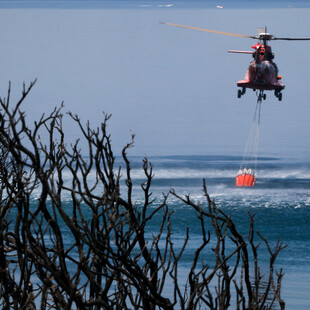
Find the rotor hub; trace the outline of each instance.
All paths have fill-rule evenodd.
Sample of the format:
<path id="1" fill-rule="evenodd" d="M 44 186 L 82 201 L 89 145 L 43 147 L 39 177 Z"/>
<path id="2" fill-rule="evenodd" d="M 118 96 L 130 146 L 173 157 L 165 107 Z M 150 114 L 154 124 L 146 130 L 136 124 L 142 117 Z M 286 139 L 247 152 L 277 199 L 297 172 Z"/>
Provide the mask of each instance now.
<path id="1" fill-rule="evenodd" d="M 264 40 L 268 41 L 270 40 L 274 40 L 274 36 L 268 33 L 260 33 L 258 37 L 259 40 L 263 40 L 264 42 Z"/>

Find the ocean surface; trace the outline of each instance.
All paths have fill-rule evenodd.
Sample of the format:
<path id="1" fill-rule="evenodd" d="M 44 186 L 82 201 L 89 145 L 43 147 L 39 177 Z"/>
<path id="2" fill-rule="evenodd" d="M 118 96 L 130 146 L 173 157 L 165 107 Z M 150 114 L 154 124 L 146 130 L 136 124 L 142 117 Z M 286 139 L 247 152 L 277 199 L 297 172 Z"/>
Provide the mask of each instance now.
<path id="1" fill-rule="evenodd" d="M 235 177 L 242 161 L 242 157 L 220 156 L 168 156 L 149 158 L 154 168 L 154 178 L 152 184 L 153 197 L 157 199 L 155 203 L 160 203 L 162 193 L 167 193 L 172 186 L 179 195 L 190 195 L 192 200 L 205 203 L 202 190 L 202 182 L 205 178 L 209 195 L 214 199 L 218 207 L 231 216 L 239 231 L 247 236 L 249 220 L 248 211 L 255 215 L 255 229 L 268 239 L 272 248 L 280 237 L 281 242 L 289 246 L 278 255 L 275 268 L 278 272 L 281 267 L 285 273 L 283 281 L 282 297 L 286 303 L 286 309 L 310 309 L 310 303 L 310 265 L 309 261 L 310 253 L 310 162 L 291 159 L 264 157 L 258 158 L 257 181 L 254 188 L 236 188 L 235 183 Z M 200 242 L 201 235 L 194 211 L 172 196 L 169 196 L 168 203 L 170 210 L 174 210 L 172 221 L 174 242 L 176 247 L 181 246 L 185 236 L 186 227 L 189 227 L 190 240 L 182 262 L 184 268 L 190 264 L 193 252 Z M 145 180 L 141 167 L 142 159 L 135 156 L 132 161 L 135 198 L 138 203 L 143 201 L 143 195 L 140 186 Z M 262 244 L 259 251 L 259 257 L 262 270 L 268 270 L 269 258 L 266 247 Z M 157 232 L 159 222 L 149 229 Z"/>
<path id="2" fill-rule="evenodd" d="M 310 310 L 310 264 L 309 260 L 310 254 L 310 161 L 304 161 L 282 158 L 258 157 L 257 181 L 255 187 L 249 188 L 236 188 L 235 183 L 235 178 L 242 160 L 242 156 L 161 156 L 148 158 L 153 166 L 154 175 L 151 186 L 152 197 L 156 200 L 149 207 L 148 212 L 152 212 L 163 201 L 163 193 L 167 195 L 172 187 L 179 196 L 189 195 L 193 202 L 201 202 L 203 207 L 207 205 L 202 189 L 204 178 L 210 196 L 215 202 L 218 207 L 231 217 L 239 233 L 246 237 L 249 229 L 249 219 L 248 212 L 255 215 L 254 230 L 260 232 L 268 241 L 272 250 L 279 239 L 287 247 L 279 253 L 275 265 L 275 272 L 279 272 L 282 267 L 284 274 L 282 285 L 281 296 L 286 304 L 286 309 Z M 201 243 L 201 229 L 194 210 L 170 194 L 168 198 L 169 211 L 174 211 L 171 218 L 172 240 L 176 253 L 180 251 L 183 245 L 187 227 L 189 231 L 189 240 L 179 265 L 178 272 L 181 285 L 185 285 L 189 269 L 191 265 L 194 253 Z M 130 157 L 132 170 L 131 175 L 133 183 L 133 200 L 139 208 L 144 203 L 144 193 L 140 187 L 146 180 L 142 166 L 143 157 Z M 263 274 L 268 274 L 269 268 L 269 254 L 263 241 L 258 250 L 259 266 Z M 158 233 L 162 218 L 162 212 L 158 212 L 146 228 L 146 238 L 152 241 L 152 235 Z M 126 199 L 125 173 L 123 160 L 117 156 L 114 168 L 122 167 L 121 195 Z M 214 257 L 211 247 L 207 247 L 207 251 L 202 254 L 200 262 L 213 266 Z M 71 247 L 75 240 L 67 227 L 63 226 L 63 234 L 66 247 Z M 64 207 L 70 215 L 72 208 L 71 198 L 69 194 L 63 199 Z M 172 298 L 171 286 L 168 281 L 165 291 L 166 297 Z M 211 234 L 210 245 L 214 244 L 215 238 L 212 228 L 206 224 L 206 230 L 210 230 Z M 64 175 L 64 183 L 70 186 L 71 181 L 70 172 Z M 253 270 L 253 262 L 250 258 L 250 270 Z M 234 309 L 234 296 L 232 295 L 232 309 Z M 36 194 L 33 201 L 37 203 Z M 276 306 L 272 309 L 280 309 Z M 38 188 L 37 194 L 41 193 Z M 256 242 L 262 241 L 257 238 Z"/>

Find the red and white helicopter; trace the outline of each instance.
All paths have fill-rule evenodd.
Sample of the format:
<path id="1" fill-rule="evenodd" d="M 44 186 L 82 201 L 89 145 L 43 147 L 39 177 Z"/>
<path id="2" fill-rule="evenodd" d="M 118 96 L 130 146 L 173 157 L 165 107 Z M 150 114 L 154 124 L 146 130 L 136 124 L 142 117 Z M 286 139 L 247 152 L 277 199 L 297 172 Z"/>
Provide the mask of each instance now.
<path id="1" fill-rule="evenodd" d="M 280 102 L 282 99 L 282 94 L 281 92 L 285 87 L 282 82 L 281 77 L 278 73 L 278 68 L 275 62 L 273 61 L 274 57 L 270 45 L 268 45 L 268 41 L 275 40 L 310 40 L 310 38 L 282 38 L 276 37 L 268 33 L 266 27 L 258 30 L 260 30 L 257 36 L 253 36 L 230 33 L 219 31 L 188 26 L 169 23 L 164 23 L 162 24 L 190 29 L 208 32 L 232 36 L 249 38 L 258 40 L 258 44 L 251 46 L 255 51 L 248 51 L 230 50 L 227 52 L 236 53 L 252 54 L 254 60 L 251 62 L 244 79 L 237 82 L 237 86 L 242 88 L 238 90 L 238 98 L 245 94 L 247 88 L 253 89 L 254 91 L 258 91 L 258 101 L 266 100 L 266 94 L 263 92 L 269 90 L 274 91 L 274 93 Z"/>

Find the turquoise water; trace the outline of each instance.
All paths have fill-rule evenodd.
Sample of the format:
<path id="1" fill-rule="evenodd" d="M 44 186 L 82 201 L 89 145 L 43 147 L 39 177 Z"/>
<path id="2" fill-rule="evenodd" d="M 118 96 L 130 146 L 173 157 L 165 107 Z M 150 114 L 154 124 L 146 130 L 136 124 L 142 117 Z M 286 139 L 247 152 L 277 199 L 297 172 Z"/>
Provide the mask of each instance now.
<path id="1" fill-rule="evenodd" d="M 215 201 L 218 207 L 231 216 L 241 233 L 247 236 L 249 220 L 248 211 L 255 215 L 255 229 L 268 239 L 272 248 L 276 243 L 278 239 L 289 246 L 280 253 L 276 262 L 276 270 L 283 268 L 285 274 L 283 282 L 282 297 L 285 301 L 288 309 L 310 309 L 310 299 L 309 295 L 310 283 L 309 275 L 310 267 L 309 259 L 310 255 L 310 235 L 309 231 L 310 219 L 310 162 L 303 162 L 273 158 L 260 158 L 258 162 L 258 176 L 256 186 L 252 188 L 235 188 L 235 177 L 241 161 L 240 157 L 220 156 L 172 156 L 150 158 L 154 166 L 155 175 L 152 188 L 153 196 L 158 197 L 158 203 L 162 192 L 168 192 L 171 185 L 178 194 L 185 195 L 189 194 L 194 201 L 204 202 L 202 190 L 202 179 L 205 178 L 209 194 Z M 170 196 L 168 203 L 170 209 L 175 211 L 172 218 L 175 246 L 181 248 L 185 235 L 185 229 L 189 226 L 190 236 L 190 241 L 184 256 L 183 264 L 184 268 L 190 264 L 194 250 L 199 245 L 201 234 L 195 212 L 175 198 Z M 142 202 L 143 197 L 139 187 L 143 180 L 143 173 L 139 166 L 142 160 L 134 157 L 132 161 L 136 200 Z M 268 270 L 269 258 L 266 248 L 261 244 L 259 254 L 262 270 Z M 161 216 L 153 227 L 149 228 L 150 232 L 157 232 Z M 206 253 L 204 259 L 212 261 L 212 255 Z"/>
<path id="2" fill-rule="evenodd" d="M 162 193 L 168 193 L 171 187 L 181 196 L 190 195 L 191 199 L 196 202 L 200 201 L 204 206 L 205 202 L 202 190 L 202 182 L 205 177 L 209 195 L 214 199 L 218 207 L 231 216 L 236 225 L 238 231 L 246 237 L 248 233 L 249 221 L 248 212 L 255 215 L 255 230 L 260 232 L 269 242 L 272 249 L 279 238 L 282 243 L 288 245 L 279 255 L 276 261 L 275 270 L 279 271 L 281 267 L 284 272 L 282 291 L 282 297 L 286 304 L 286 309 L 310 309 L 310 298 L 308 293 L 310 288 L 310 265 L 309 261 L 310 253 L 310 162 L 300 162 L 300 160 L 273 158 L 258 158 L 257 182 L 255 188 L 235 188 L 235 178 L 242 158 L 229 156 L 168 156 L 164 157 L 150 157 L 154 170 L 154 176 L 151 189 L 152 197 L 156 200 L 147 211 L 151 212 L 162 202 Z M 201 230 L 194 211 L 171 194 L 168 199 L 169 210 L 174 211 L 172 218 L 173 243 L 177 253 L 183 245 L 187 226 L 189 230 L 190 239 L 183 256 L 180 267 L 180 278 L 186 280 L 186 273 L 192 261 L 194 251 L 201 243 Z M 131 157 L 133 188 L 133 199 L 139 207 L 144 202 L 144 194 L 140 187 L 145 181 L 141 157 Z M 269 255 L 263 242 L 259 249 L 259 262 L 262 272 L 267 272 L 269 267 Z M 162 218 L 162 213 L 160 212 L 146 229 L 147 237 L 151 240 L 153 233 L 157 234 Z M 211 234 L 211 243 L 200 259 L 212 266 L 214 258 L 211 247 L 215 239 Z M 74 241 L 73 236 L 64 228 L 63 232 L 66 246 L 70 247 Z M 69 213 L 72 207 L 70 197 L 63 200 Z M 122 191 L 124 199 L 126 198 L 126 189 L 123 183 Z M 121 159 L 117 157 L 116 166 L 123 164 Z M 70 174 L 63 181 L 70 183 Z M 212 230 L 207 222 L 206 229 Z M 169 286 L 166 293 L 169 295 Z"/>
<path id="3" fill-rule="evenodd" d="M 310 162 L 301 162 L 297 160 L 266 157 L 258 159 L 257 181 L 255 188 L 236 188 L 235 183 L 235 177 L 238 171 L 242 158 L 229 156 L 168 156 L 149 158 L 154 168 L 154 176 L 151 189 L 152 196 L 155 200 L 154 204 L 149 207 L 148 212 L 152 212 L 162 201 L 162 193 L 168 193 L 171 187 L 181 196 L 189 195 L 194 202 L 200 202 L 205 206 L 205 201 L 202 190 L 202 182 L 205 177 L 209 195 L 215 200 L 218 207 L 231 216 L 236 225 L 238 231 L 244 236 L 248 236 L 249 220 L 248 212 L 255 215 L 255 231 L 259 231 L 268 240 L 272 250 L 278 239 L 287 246 L 278 256 L 275 266 L 276 271 L 283 269 L 284 274 L 281 297 L 286 303 L 286 309 L 296 309 L 305 310 L 310 308 L 310 299 L 309 295 L 310 283 L 309 275 L 310 271 L 310 235 L 309 231 L 310 219 Z M 195 211 L 170 194 L 168 201 L 169 210 L 174 211 L 172 218 L 173 243 L 177 253 L 181 250 L 185 237 L 186 229 L 189 228 L 190 238 L 180 264 L 179 271 L 181 282 L 186 282 L 186 276 L 192 261 L 194 252 L 201 243 L 201 230 Z M 138 206 L 143 204 L 144 194 L 140 187 L 145 181 L 141 157 L 131 157 L 133 188 L 133 199 Z M 269 255 L 263 241 L 258 251 L 259 264 L 263 274 L 269 270 Z M 207 222 L 206 228 L 211 230 L 211 243 L 200 258 L 211 267 L 215 259 L 211 249 L 215 241 L 211 228 Z M 152 235 L 158 233 L 163 214 L 159 212 L 151 223 L 146 228 L 147 238 L 152 239 Z M 66 246 L 70 247 L 74 241 L 73 236 L 64 228 Z M 71 209 L 70 196 L 65 203 L 69 213 Z M 123 183 L 122 194 L 126 199 L 126 189 Z M 117 157 L 116 166 L 123 164 L 121 159 Z M 69 173 L 65 179 L 65 183 L 70 181 Z M 169 284 L 166 293 L 169 298 Z M 250 262 L 250 269 L 254 264 Z"/>

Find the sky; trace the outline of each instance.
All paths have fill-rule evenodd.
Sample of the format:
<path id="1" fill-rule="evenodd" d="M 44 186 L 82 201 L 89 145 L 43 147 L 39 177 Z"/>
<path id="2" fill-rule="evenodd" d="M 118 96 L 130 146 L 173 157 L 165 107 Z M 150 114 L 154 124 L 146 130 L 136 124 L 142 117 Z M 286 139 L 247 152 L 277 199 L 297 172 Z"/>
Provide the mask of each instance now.
<path id="1" fill-rule="evenodd" d="M 215 9 L 219 1 L 214 1 L 215 7 L 167 6 L 167 1 L 149 6 L 92 7 L 75 9 L 72 0 L 70 8 L 5 8 L 5 1 L 0 1 L 1 55 L 0 96 L 5 97 L 10 80 L 12 84 L 12 96 L 16 101 L 21 93 L 23 82 L 28 84 L 37 77 L 37 82 L 23 107 L 31 124 L 44 113 L 50 112 L 64 100 L 64 112 L 69 111 L 79 115 L 85 124 L 89 120 L 93 127 L 97 127 L 103 119 L 103 112 L 113 115 L 108 126 L 116 156 L 130 139 L 131 131 L 136 135 L 134 148 L 130 151 L 130 155 L 242 155 L 249 132 L 256 103 L 256 94 L 249 90 L 241 99 L 237 98 L 237 81 L 243 79 L 251 59 L 251 55 L 229 54 L 226 50 L 233 49 L 250 50 L 255 41 L 250 39 L 230 37 L 162 25 L 162 21 L 255 36 L 257 27 L 267 26 L 269 32 L 276 36 L 310 37 L 309 8 L 233 8 Z M 262 107 L 259 155 L 264 156 L 309 158 L 310 154 L 309 55 L 310 41 L 299 42 L 273 41 L 271 45 L 285 88 L 282 102 L 278 102 L 272 92 L 267 92 L 267 98 Z M 65 115 L 64 126 L 66 141 L 70 143 L 80 136 L 79 128 Z"/>

